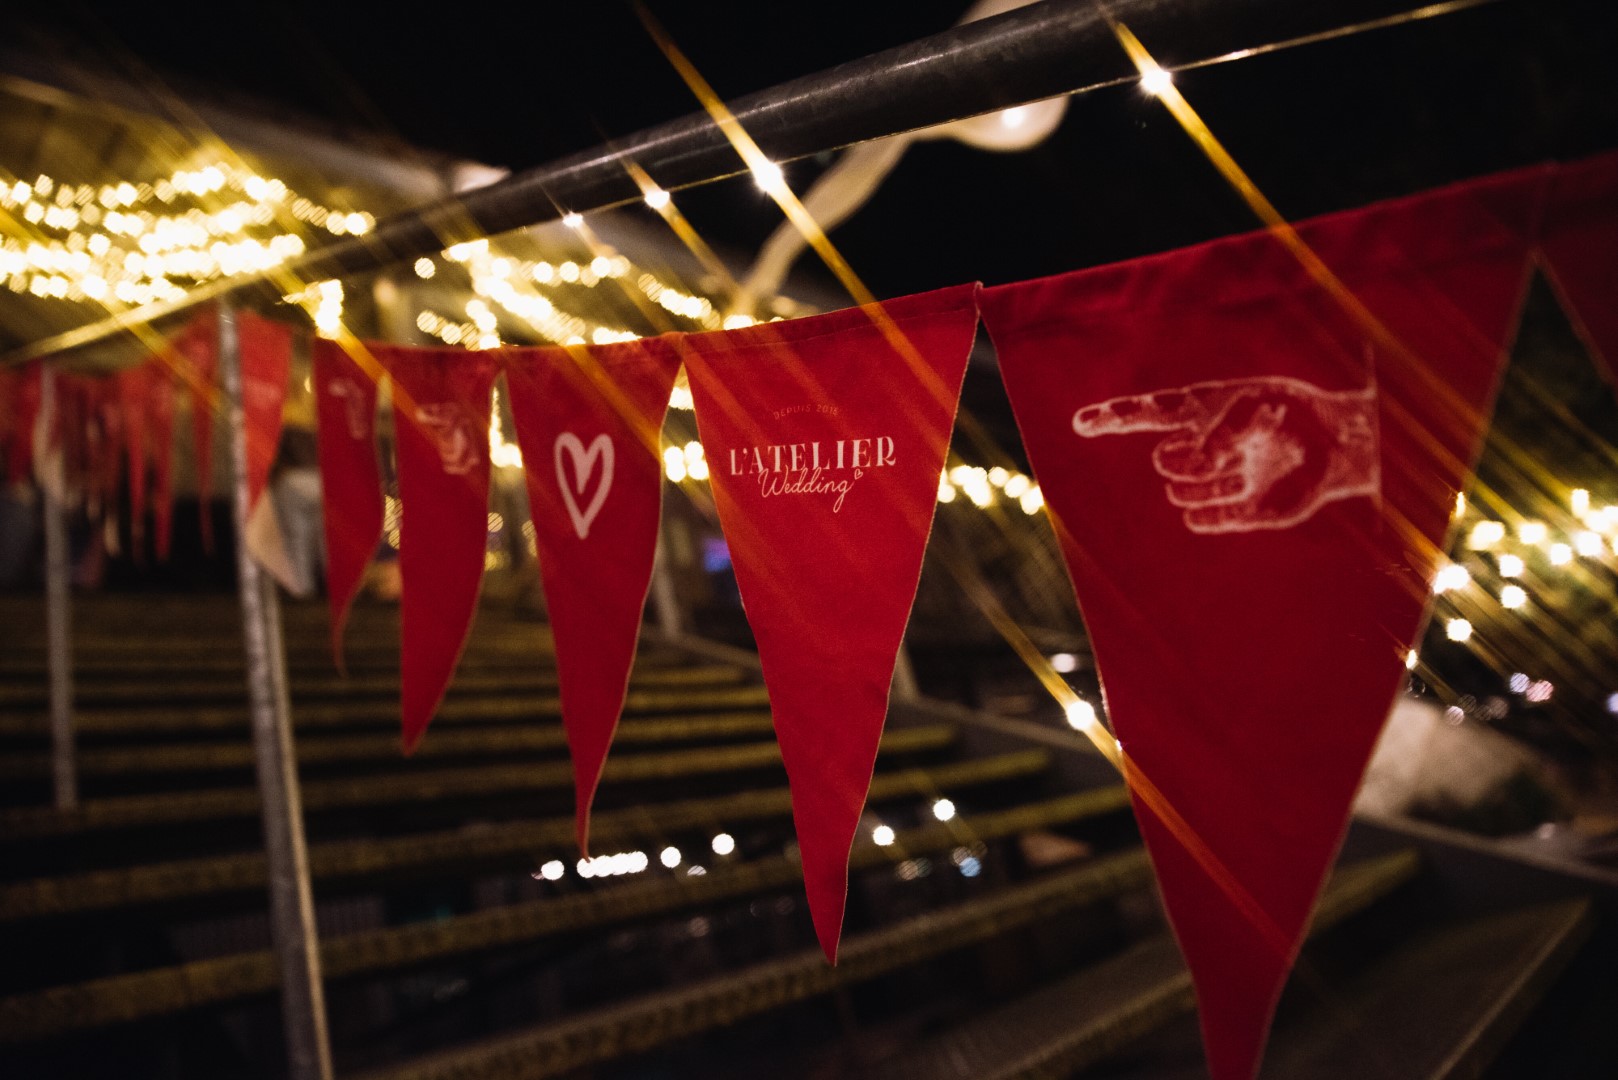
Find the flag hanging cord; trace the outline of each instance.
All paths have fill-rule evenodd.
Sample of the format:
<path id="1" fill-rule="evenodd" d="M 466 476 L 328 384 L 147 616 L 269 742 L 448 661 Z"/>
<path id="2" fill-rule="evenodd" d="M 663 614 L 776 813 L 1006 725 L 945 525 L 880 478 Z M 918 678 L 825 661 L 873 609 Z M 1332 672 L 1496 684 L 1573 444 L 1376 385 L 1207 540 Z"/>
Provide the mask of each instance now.
<path id="1" fill-rule="evenodd" d="M 772 162 L 782 163 L 859 143 L 1043 100 L 1134 82 L 1139 75 L 1118 45 L 1111 26 L 1121 20 L 1154 46 L 1170 72 L 1199 68 L 1467 10 L 1500 0 L 1453 0 L 1410 9 L 1407 0 L 1341 0 L 1323 14 L 1319 6 L 1260 0 L 1045 0 L 738 98 L 729 110 Z M 370 233 L 324 244 L 270 271 L 208 283 L 179 299 L 126 310 L 0 355 L 0 367 L 82 348 L 227 296 L 280 298 L 274 281 L 338 278 L 436 254 L 451 244 L 632 203 L 643 196 L 631 173 L 642 169 L 667 191 L 712 182 L 747 171 L 731 142 L 705 112 L 699 112 L 383 221 Z"/>

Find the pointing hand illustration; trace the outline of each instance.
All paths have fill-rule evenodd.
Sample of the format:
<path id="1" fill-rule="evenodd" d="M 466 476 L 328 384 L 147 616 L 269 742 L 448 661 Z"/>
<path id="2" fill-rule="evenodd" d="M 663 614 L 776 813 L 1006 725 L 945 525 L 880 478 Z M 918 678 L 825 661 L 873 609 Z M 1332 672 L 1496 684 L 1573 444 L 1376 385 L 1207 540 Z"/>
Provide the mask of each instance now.
<path id="1" fill-rule="evenodd" d="M 1209 534 L 1289 528 L 1303 522 L 1328 502 L 1362 495 L 1376 497 L 1380 491 L 1376 388 L 1333 393 L 1288 377 L 1259 377 L 1241 380 L 1213 381 L 1137 396 L 1124 396 L 1082 408 L 1073 417 L 1074 432 L 1083 437 L 1152 432 L 1168 434 L 1152 451 L 1153 466 L 1166 480 L 1167 500 L 1183 510 L 1183 521 L 1191 532 Z"/>

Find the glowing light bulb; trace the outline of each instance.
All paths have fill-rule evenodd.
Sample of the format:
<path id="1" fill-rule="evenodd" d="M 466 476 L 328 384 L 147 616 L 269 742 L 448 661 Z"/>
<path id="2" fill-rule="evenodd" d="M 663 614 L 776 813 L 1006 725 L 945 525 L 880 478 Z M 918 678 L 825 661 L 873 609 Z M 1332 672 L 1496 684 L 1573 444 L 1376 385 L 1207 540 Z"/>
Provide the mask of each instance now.
<path id="1" fill-rule="evenodd" d="M 1096 726 L 1097 722 L 1097 714 L 1092 704 L 1080 698 L 1076 698 L 1065 706 L 1065 712 L 1067 723 L 1077 731 Z"/>
<path id="2" fill-rule="evenodd" d="M 879 846 L 890 846 L 895 842 L 896 836 L 894 831 L 890 826 L 883 824 L 875 827 L 872 831 L 872 841 Z"/>
<path id="3" fill-rule="evenodd" d="M 1075 654 L 1064 652 L 1055 654 L 1050 657 L 1050 663 L 1053 670 L 1064 675 L 1072 672 L 1078 667 L 1078 659 Z"/>
<path id="4" fill-rule="evenodd" d="M 1437 572 L 1433 583 L 1432 590 L 1436 595 L 1465 587 L 1471 580 L 1471 576 L 1468 570 L 1463 566 L 1451 563 L 1444 566 Z"/>
<path id="5" fill-rule="evenodd" d="M 1023 107 L 1018 106 L 1002 110 L 999 115 L 1000 124 L 1009 129 L 1016 129 L 1022 126 L 1027 120 L 1027 110 Z"/>
<path id="6" fill-rule="evenodd" d="M 1555 543 L 1550 546 L 1547 553 L 1548 558 L 1552 565 L 1564 565 L 1572 561 L 1573 555 L 1573 549 L 1565 543 Z"/>
<path id="7" fill-rule="evenodd" d="M 1604 551 L 1605 545 L 1601 535 L 1593 531 L 1586 530 L 1576 533 L 1573 538 L 1575 549 L 1579 555 L 1589 557 L 1600 556 Z"/>
<path id="8" fill-rule="evenodd" d="M 1155 97 L 1162 97 L 1173 85 L 1174 80 L 1172 74 L 1154 63 L 1143 68 L 1141 76 L 1141 87 L 1147 93 Z"/>
<path id="9" fill-rule="evenodd" d="M 687 472 L 685 459 L 680 447 L 671 446 L 664 449 L 663 456 L 666 475 L 671 482 L 679 483 L 685 479 Z"/>
<path id="10" fill-rule="evenodd" d="M 726 856 L 734 852 L 736 844 L 733 837 L 727 833 L 720 833 L 713 837 L 711 847 L 714 853 L 721 856 Z"/>
<path id="11" fill-rule="evenodd" d="M 581 229 L 584 224 L 584 219 L 582 215 L 576 212 L 567 212 L 561 219 L 564 226 L 570 229 L 577 230 Z"/>
<path id="12" fill-rule="evenodd" d="M 414 264 L 414 270 L 418 277 L 424 279 L 429 279 L 433 277 L 436 272 L 436 265 L 430 258 L 422 257 L 416 260 Z"/>
<path id="13" fill-rule="evenodd" d="M 1497 560 L 1498 569 L 1501 576 L 1511 578 L 1521 576 L 1525 569 L 1525 564 L 1521 558 L 1513 554 L 1501 554 Z"/>
<path id="14" fill-rule="evenodd" d="M 935 818 L 940 821 L 949 821 L 956 816 L 957 810 L 953 801 L 946 798 L 940 798 L 932 805 L 932 812 Z"/>
<path id="15" fill-rule="evenodd" d="M 1473 629 L 1472 625 L 1468 620 L 1461 618 L 1448 620 L 1446 627 L 1446 634 L 1449 640 L 1460 642 L 1468 640 L 1472 635 Z"/>
<path id="16" fill-rule="evenodd" d="M 1533 521 L 1525 521 L 1518 526 L 1518 539 L 1525 544 L 1538 544 L 1544 542 L 1548 534 L 1547 526 L 1543 522 Z"/>
<path id="17" fill-rule="evenodd" d="M 655 211 L 661 211 L 669 206 L 671 202 L 670 193 L 663 189 L 654 187 L 646 192 L 644 196 L 644 201 L 647 206 Z"/>
<path id="18" fill-rule="evenodd" d="M 1405 666 L 1407 670 L 1414 671 L 1419 663 L 1419 655 L 1416 650 L 1412 649 L 1407 651 L 1405 659 Z"/>
<path id="19" fill-rule="evenodd" d="M 774 193 L 781 190 L 784 186 L 784 175 L 780 166 L 772 162 L 764 161 L 751 168 L 752 173 L 755 184 L 761 190 L 767 193 Z"/>
<path id="20" fill-rule="evenodd" d="M 672 869 L 678 866 L 682 860 L 682 855 L 678 848 L 671 846 L 663 848 L 660 854 L 660 860 L 662 865 L 667 868 Z"/>
<path id="21" fill-rule="evenodd" d="M 1502 606 L 1508 609 L 1515 609 L 1523 607 L 1526 603 L 1528 598 L 1525 590 L 1516 584 L 1508 584 L 1501 589 L 1500 600 Z"/>
<path id="22" fill-rule="evenodd" d="M 537 875 L 548 881 L 557 881 L 565 874 L 565 865 L 559 860 L 549 860 L 541 866 Z"/>
<path id="23" fill-rule="evenodd" d="M 1581 518 L 1588 513 L 1590 505 L 1590 492 L 1586 489 L 1573 489 L 1570 495 L 1570 506 L 1573 514 Z"/>
<path id="24" fill-rule="evenodd" d="M 1473 550 L 1486 550 L 1503 540 L 1505 533 L 1505 528 L 1502 523 L 1495 521 L 1481 521 L 1476 524 L 1471 533 L 1469 545 Z"/>

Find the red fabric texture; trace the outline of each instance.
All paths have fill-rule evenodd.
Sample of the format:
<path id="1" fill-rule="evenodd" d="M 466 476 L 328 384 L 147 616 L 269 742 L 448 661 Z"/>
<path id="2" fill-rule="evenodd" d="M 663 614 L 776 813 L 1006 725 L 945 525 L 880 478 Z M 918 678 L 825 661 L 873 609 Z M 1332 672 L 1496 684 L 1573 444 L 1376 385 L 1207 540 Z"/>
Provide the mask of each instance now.
<path id="1" fill-rule="evenodd" d="M 394 412 L 398 481 L 400 489 L 401 659 L 403 745 L 406 754 L 414 751 L 444 696 L 470 629 L 485 564 L 490 466 L 488 449 L 492 386 L 499 367 L 494 354 L 378 346 L 372 352 L 394 380 Z"/>
<path id="2" fill-rule="evenodd" d="M 651 576 L 661 516 L 660 432 L 681 360 L 670 339 L 646 339 L 604 346 L 515 350 L 507 356 L 507 382 L 525 473 L 538 556 L 554 636 L 562 713 L 575 772 L 576 830 L 580 851 L 587 854 L 590 807 L 625 699 Z"/>
<path id="3" fill-rule="evenodd" d="M 265 488 L 279 446 L 283 411 L 290 369 L 292 338 L 290 326 L 243 311 L 236 314 L 240 351 L 242 391 L 247 437 L 247 470 L 250 508 L 255 507 Z"/>
<path id="4" fill-rule="evenodd" d="M 25 482 L 31 470 L 33 436 L 40 405 L 41 367 L 36 360 L 20 367 L 0 370 L 0 447 L 6 454 L 6 481 L 13 484 Z"/>
<path id="5" fill-rule="evenodd" d="M 117 372 L 114 377 L 120 406 L 124 456 L 127 470 L 128 502 L 131 553 L 137 562 L 144 561 L 148 470 L 146 445 L 149 416 L 148 406 L 152 390 L 152 370 L 148 364 L 142 363 Z M 115 449 L 109 446 L 108 451 L 115 453 Z"/>
<path id="6" fill-rule="evenodd" d="M 194 461 L 199 511 L 199 520 L 204 552 L 213 551 L 213 526 L 211 510 L 212 484 L 213 414 L 217 347 L 217 319 L 211 309 L 193 320 L 173 343 L 179 360 L 189 367 L 189 387 Z"/>
<path id="7" fill-rule="evenodd" d="M 116 379 L 103 380 L 102 390 L 97 400 L 95 437 L 100 447 L 99 475 L 97 481 L 103 515 L 115 518 L 119 501 L 119 494 L 122 477 L 121 468 L 123 457 L 123 407 Z"/>
<path id="8" fill-rule="evenodd" d="M 914 598 L 976 320 L 975 284 L 799 320 L 685 338 L 683 347 L 716 503 L 749 622 L 754 631 L 789 782 L 809 904 L 820 945 L 834 961 L 846 903 L 849 853 L 874 768 L 894 666 Z"/>
<path id="9" fill-rule="evenodd" d="M 321 477 L 327 576 L 333 655 L 339 671 L 344 668 L 342 642 L 347 616 L 368 564 L 380 541 L 384 522 L 382 483 L 375 441 L 375 419 L 378 393 L 375 381 L 335 341 L 315 339 L 312 349 L 312 373 L 317 415 L 318 460 Z"/>
<path id="10" fill-rule="evenodd" d="M 1541 261 L 1574 324 L 1611 381 L 1618 385 L 1618 153 L 1610 153 L 1554 169 L 1541 232 Z"/>
<path id="11" fill-rule="evenodd" d="M 171 371 L 161 360 L 153 358 L 145 365 L 151 370 L 148 404 L 149 409 L 147 446 L 152 470 L 152 496 L 154 548 L 157 559 L 166 561 L 171 551 L 173 495 L 173 447 L 176 386 Z"/>
<path id="12" fill-rule="evenodd" d="M 1404 672 L 1401 659 L 1418 634 L 1455 498 L 1478 451 L 1525 282 L 1530 229 L 1544 174 L 1535 169 L 1314 220 L 1297 231 L 1354 299 L 1319 283 L 1277 237 L 1264 231 L 1113 266 L 986 290 L 981 306 L 1019 425 L 1066 558 L 1095 654 L 1110 720 L 1127 756 L 1135 808 L 1171 920 L 1195 981 L 1210 1071 L 1215 1080 L 1244 1080 L 1256 1071 L 1271 1016 L 1315 899 L 1344 833 L 1352 797 Z"/>

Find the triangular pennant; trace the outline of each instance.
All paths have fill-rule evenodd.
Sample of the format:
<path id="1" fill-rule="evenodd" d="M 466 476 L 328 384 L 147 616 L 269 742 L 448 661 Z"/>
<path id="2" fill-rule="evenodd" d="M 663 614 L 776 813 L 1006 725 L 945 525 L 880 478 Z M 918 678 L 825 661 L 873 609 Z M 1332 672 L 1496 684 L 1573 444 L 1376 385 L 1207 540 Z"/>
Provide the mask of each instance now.
<path id="1" fill-rule="evenodd" d="M 822 949 L 834 961 L 845 908 L 849 853 L 875 763 L 896 657 L 913 602 L 976 321 L 975 284 L 810 318 L 685 338 L 685 357 L 716 503 L 750 625 L 754 631 L 789 782 L 810 910 Z"/>
<path id="2" fill-rule="evenodd" d="M 173 494 L 173 448 L 176 386 L 171 373 L 161 361 L 154 359 L 147 363 L 151 370 L 147 446 L 152 472 L 153 531 L 155 554 L 159 560 L 167 561 L 171 550 Z"/>
<path id="3" fill-rule="evenodd" d="M 290 374 L 292 340 L 291 327 L 244 311 L 236 313 L 238 333 L 243 404 L 247 439 L 247 471 L 250 507 L 256 508 L 265 489 L 279 445 L 288 379 Z"/>
<path id="4" fill-rule="evenodd" d="M 152 369 L 146 364 L 142 363 L 119 371 L 114 377 L 119 400 L 127 477 L 130 552 L 137 561 L 144 560 L 145 516 L 148 474 L 146 444 Z"/>
<path id="5" fill-rule="evenodd" d="M 587 853 L 589 811 L 611 741 L 623 707 L 653 567 L 661 513 L 660 431 L 681 361 L 669 339 L 648 339 L 619 344 L 518 350 L 507 355 L 507 381 L 519 445 L 522 450 L 538 555 L 555 645 L 562 713 L 575 773 L 577 839 L 582 853 Z"/>
<path id="6" fill-rule="evenodd" d="M 101 513 L 105 522 L 108 536 L 116 536 L 116 519 L 122 475 L 123 448 L 123 404 L 116 379 L 105 379 L 97 399 L 95 436 L 100 446 L 99 478 L 98 482 Z"/>
<path id="7" fill-rule="evenodd" d="M 393 409 L 400 502 L 401 656 L 403 748 L 411 753 L 422 738 L 449 684 L 471 625 L 485 564 L 490 470 L 489 431 L 492 386 L 499 369 L 495 355 L 457 350 L 375 346 L 373 353 L 393 379 Z"/>
<path id="8" fill-rule="evenodd" d="M 331 633 L 334 661 L 343 670 L 343 631 L 352 601 L 357 593 L 366 568 L 380 541 L 384 523 L 382 484 L 375 439 L 375 421 L 378 392 L 376 383 L 335 340 L 315 339 L 312 350 L 312 372 L 318 428 L 318 461 L 321 474 L 328 596 L 331 612 Z"/>
<path id="9" fill-rule="evenodd" d="M 1307 252 L 1266 231 L 1136 261 L 984 291 L 982 308 L 1021 431 L 1072 576 L 1164 901 L 1196 985 L 1210 1072 L 1217 1080 L 1244 1080 L 1256 1070 L 1269 1022 L 1322 880 L 1342 839 L 1353 795 L 1416 639 L 1457 492 L 1477 452 L 1525 281 L 1528 235 L 1542 172 L 1483 181 L 1305 223 L 1296 232 Z"/>
<path id="10" fill-rule="evenodd" d="M 1553 169 L 1541 231 L 1540 252 L 1545 271 L 1561 297 L 1568 314 L 1610 380 L 1618 386 L 1618 153 L 1610 153 Z"/>
<path id="11" fill-rule="evenodd" d="M 191 424 L 193 441 L 193 456 L 203 551 L 211 553 L 213 548 L 212 494 L 213 450 L 213 413 L 216 390 L 217 319 L 211 308 L 193 320 L 174 341 L 175 353 L 188 368 L 187 382 L 190 393 Z"/>
<path id="12" fill-rule="evenodd" d="M 11 484 L 21 483 L 29 476 L 33 457 L 32 448 L 34 430 L 40 407 L 41 367 L 35 360 L 19 368 L 0 369 L 0 446 L 6 457 L 6 481 Z"/>

